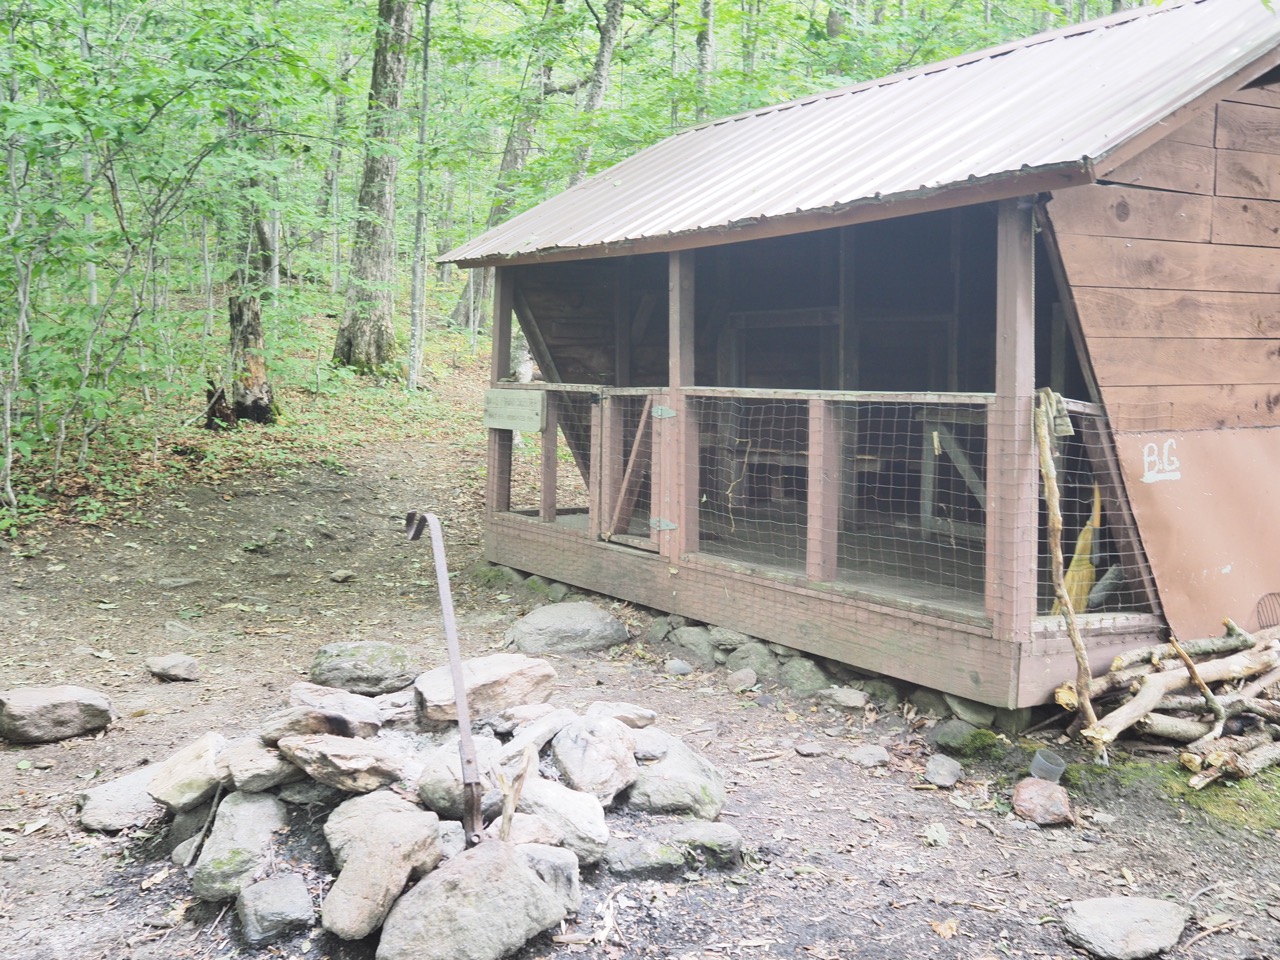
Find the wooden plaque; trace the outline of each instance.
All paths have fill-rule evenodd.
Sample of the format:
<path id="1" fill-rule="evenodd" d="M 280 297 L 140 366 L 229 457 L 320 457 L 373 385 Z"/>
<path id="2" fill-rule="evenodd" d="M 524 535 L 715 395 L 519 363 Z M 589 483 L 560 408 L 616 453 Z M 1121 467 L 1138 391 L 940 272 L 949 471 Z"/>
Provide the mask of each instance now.
<path id="1" fill-rule="evenodd" d="M 495 388 L 486 390 L 484 406 L 484 424 L 487 428 L 517 431 L 527 433 L 540 432 L 544 429 L 546 412 L 546 394 L 540 390 L 517 390 Z"/>

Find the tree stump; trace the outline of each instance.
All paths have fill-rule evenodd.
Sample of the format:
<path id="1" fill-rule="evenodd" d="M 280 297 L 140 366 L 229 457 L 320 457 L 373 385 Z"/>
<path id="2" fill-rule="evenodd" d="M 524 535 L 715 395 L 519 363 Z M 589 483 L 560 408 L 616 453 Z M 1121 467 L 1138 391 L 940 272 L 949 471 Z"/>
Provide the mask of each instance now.
<path id="1" fill-rule="evenodd" d="M 248 420 L 261 424 L 274 424 L 277 416 L 272 389 L 266 374 L 260 302 L 256 296 L 232 296 L 229 301 L 229 311 L 232 361 L 232 410 L 236 420 Z"/>

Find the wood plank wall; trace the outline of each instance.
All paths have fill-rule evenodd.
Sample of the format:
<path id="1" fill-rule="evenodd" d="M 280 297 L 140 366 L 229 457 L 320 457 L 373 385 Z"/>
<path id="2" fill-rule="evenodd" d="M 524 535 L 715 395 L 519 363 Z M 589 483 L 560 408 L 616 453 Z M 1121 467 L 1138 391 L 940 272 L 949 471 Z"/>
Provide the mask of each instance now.
<path id="1" fill-rule="evenodd" d="M 1098 383 L 1114 425 L 1120 431 L 1280 426 L 1280 84 L 1233 93 L 1111 173 L 1105 182 L 1057 192 L 1047 207 Z"/>

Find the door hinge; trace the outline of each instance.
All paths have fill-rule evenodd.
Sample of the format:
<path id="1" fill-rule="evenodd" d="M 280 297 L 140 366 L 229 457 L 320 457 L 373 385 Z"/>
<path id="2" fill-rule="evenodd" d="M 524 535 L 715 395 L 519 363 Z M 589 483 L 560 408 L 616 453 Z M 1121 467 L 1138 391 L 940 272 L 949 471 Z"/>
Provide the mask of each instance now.
<path id="1" fill-rule="evenodd" d="M 654 419 L 663 419 L 675 417 L 676 413 L 672 408 L 660 405 L 652 406 L 651 415 Z"/>
<path id="2" fill-rule="evenodd" d="M 678 529 L 677 524 L 661 518 L 650 518 L 649 523 L 650 528 L 657 531 L 670 531 Z"/>

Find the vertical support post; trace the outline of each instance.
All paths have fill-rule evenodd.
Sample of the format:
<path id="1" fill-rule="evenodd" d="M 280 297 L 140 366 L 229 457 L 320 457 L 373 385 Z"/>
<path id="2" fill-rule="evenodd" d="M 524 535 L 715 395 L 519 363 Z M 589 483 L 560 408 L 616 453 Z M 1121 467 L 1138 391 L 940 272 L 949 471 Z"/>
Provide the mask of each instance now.
<path id="1" fill-rule="evenodd" d="M 615 282 L 613 312 L 615 365 L 614 386 L 625 387 L 631 385 L 631 272 L 632 257 L 622 257 L 614 273 Z"/>
<path id="2" fill-rule="evenodd" d="M 690 549 L 696 550 L 699 544 L 698 517 L 699 440 L 694 407 L 686 394 L 694 381 L 695 254 L 692 250 L 669 253 L 669 403 L 675 417 L 658 421 L 661 427 L 658 449 L 662 463 L 661 471 L 662 485 L 659 537 L 660 553 L 673 562 Z"/>
<path id="3" fill-rule="evenodd" d="M 605 475 L 605 463 L 608 453 L 604 445 L 605 433 L 604 425 L 607 397 L 602 395 L 595 398 L 590 410 L 590 434 L 589 447 L 590 451 L 588 489 L 588 535 L 593 541 L 600 538 L 602 518 L 607 502 L 602 495 L 603 479 Z"/>
<path id="4" fill-rule="evenodd" d="M 1018 198 L 999 202 L 997 240 L 996 355 L 996 397 L 988 418 L 986 524 L 986 609 L 992 619 L 994 638 L 1017 643 L 1029 641 L 1037 600 L 1039 478 L 1033 432 L 1035 377 L 1034 329 L 1034 210 L 1032 198 Z"/>
<path id="5" fill-rule="evenodd" d="M 556 518 L 557 498 L 559 417 L 560 407 L 559 398 L 554 392 L 546 391 L 545 422 L 541 438 L 540 520 L 544 522 L 554 522 Z"/>
<path id="6" fill-rule="evenodd" d="M 813 582 L 828 582 L 835 579 L 838 565 L 839 520 L 842 483 L 839 433 L 832 403 L 821 399 L 810 399 L 808 415 L 809 439 L 807 489 L 807 529 L 806 578 Z"/>
<path id="7" fill-rule="evenodd" d="M 514 301 L 514 276 L 510 268 L 496 268 L 492 330 L 491 387 L 511 375 L 511 326 Z M 486 495 L 487 513 L 491 515 L 510 511 L 513 433 L 509 430 L 489 429 Z"/>

